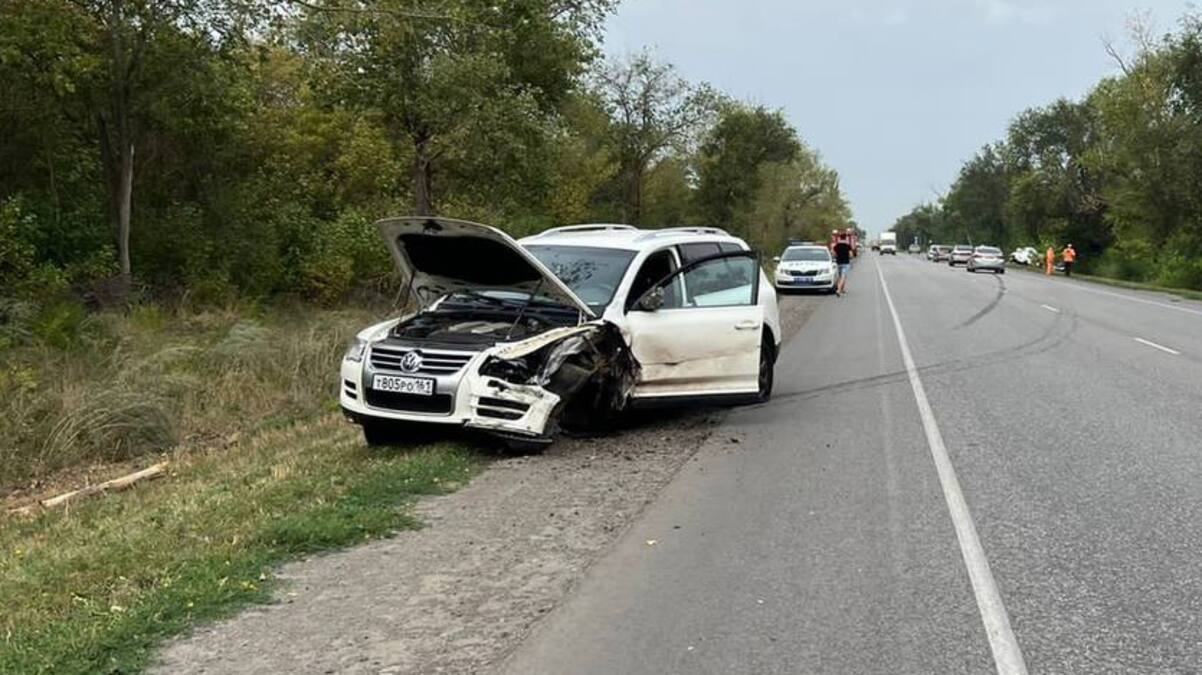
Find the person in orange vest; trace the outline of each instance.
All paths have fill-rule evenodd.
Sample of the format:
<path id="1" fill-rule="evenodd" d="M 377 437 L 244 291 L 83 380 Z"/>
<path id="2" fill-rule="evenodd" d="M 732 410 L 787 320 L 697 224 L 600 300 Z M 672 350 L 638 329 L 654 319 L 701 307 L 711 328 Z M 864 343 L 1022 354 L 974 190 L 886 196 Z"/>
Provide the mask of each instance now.
<path id="1" fill-rule="evenodd" d="M 1072 269 L 1077 257 L 1076 251 L 1070 242 L 1063 251 L 1062 254 L 1066 276 L 1071 276 Z"/>
<path id="2" fill-rule="evenodd" d="M 1046 263 L 1045 274 L 1049 276 L 1053 273 L 1055 258 L 1055 252 L 1053 247 L 1049 246 L 1046 251 L 1045 258 Z"/>

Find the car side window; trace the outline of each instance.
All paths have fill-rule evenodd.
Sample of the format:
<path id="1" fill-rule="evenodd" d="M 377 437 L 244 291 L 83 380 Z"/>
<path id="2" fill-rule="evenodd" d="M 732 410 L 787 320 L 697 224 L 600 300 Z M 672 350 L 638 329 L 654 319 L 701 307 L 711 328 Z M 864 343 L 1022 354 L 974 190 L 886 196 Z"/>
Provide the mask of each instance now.
<path id="1" fill-rule="evenodd" d="M 720 251 L 724 253 L 733 252 L 739 252 L 745 250 L 737 244 L 724 242 L 718 244 Z"/>
<path id="2" fill-rule="evenodd" d="M 682 263 L 686 265 L 691 262 L 697 260 L 720 253 L 719 245 L 716 243 L 695 243 L 691 244 L 681 244 L 679 247 Z"/>
<path id="3" fill-rule="evenodd" d="M 704 262 L 678 276 L 684 280 L 685 293 L 666 293 L 662 309 L 672 309 L 752 305 L 756 303 L 756 288 L 758 265 L 755 259 L 749 256 L 719 258 Z"/>
<path id="4" fill-rule="evenodd" d="M 630 290 L 627 296 L 626 306 L 629 307 L 656 283 L 677 269 L 676 261 L 670 249 L 663 249 L 648 256 L 641 265 L 632 282 Z M 665 298 L 678 302 L 679 294 L 674 292 L 679 287 L 679 282 L 674 280 L 665 290 Z"/>

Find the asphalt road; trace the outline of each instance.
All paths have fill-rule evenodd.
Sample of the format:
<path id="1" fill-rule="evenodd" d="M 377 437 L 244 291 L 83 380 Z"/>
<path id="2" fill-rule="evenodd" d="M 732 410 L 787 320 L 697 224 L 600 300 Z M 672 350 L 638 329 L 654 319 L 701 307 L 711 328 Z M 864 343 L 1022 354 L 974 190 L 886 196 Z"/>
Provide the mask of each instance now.
<path id="1" fill-rule="evenodd" d="M 1202 304 L 1022 272 L 977 275 L 901 255 L 860 259 L 845 298 L 829 300 L 781 353 L 773 402 L 737 411 L 562 604 L 501 668 L 508 673 L 892 673 L 1021 672 L 1022 662 L 1031 673 L 1202 672 Z M 912 353 L 913 370 L 907 371 L 885 286 Z M 1010 666 L 997 667 L 1007 654 L 998 625 L 1012 629 Z M 955 477 L 941 476 L 935 467 L 943 447 Z M 924 392 L 932 415 L 924 427 L 918 391 Z M 966 509 L 955 519 L 957 493 Z"/>

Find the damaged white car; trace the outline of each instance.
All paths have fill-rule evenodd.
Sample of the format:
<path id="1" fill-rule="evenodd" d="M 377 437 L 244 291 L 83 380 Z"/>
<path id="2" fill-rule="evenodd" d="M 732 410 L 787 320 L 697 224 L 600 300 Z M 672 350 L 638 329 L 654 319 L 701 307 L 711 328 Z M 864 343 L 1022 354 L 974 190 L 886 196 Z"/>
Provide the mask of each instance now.
<path id="1" fill-rule="evenodd" d="M 346 416 L 362 426 L 368 444 L 390 443 L 401 423 L 452 424 L 483 430 L 522 444 L 548 443 L 560 428 L 601 426 L 632 403 L 675 400 L 745 402 L 766 401 L 771 394 L 774 364 L 781 337 L 776 297 L 755 256 L 742 241 L 714 228 L 639 229 L 618 225 L 585 225 L 556 228 L 518 242 L 493 227 L 450 219 L 414 217 L 381 220 L 378 224 L 403 278 L 411 314 L 360 331 L 341 363 L 340 403 Z"/>

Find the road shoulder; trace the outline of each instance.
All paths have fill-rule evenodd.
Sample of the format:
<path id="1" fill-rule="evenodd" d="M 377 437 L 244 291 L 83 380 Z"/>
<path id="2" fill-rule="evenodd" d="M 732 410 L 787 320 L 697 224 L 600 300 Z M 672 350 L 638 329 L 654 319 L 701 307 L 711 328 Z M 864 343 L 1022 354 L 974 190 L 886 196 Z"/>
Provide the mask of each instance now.
<path id="1" fill-rule="evenodd" d="M 458 493 L 422 501 L 414 513 L 426 528 L 342 552 L 316 557 L 286 566 L 279 572 L 283 584 L 275 604 L 247 611 L 231 619 L 200 628 L 189 637 L 172 642 L 160 654 L 156 672 L 186 673 L 477 672 L 510 651 L 572 588 L 592 562 L 600 556 L 711 435 L 724 416 L 724 410 L 660 412 L 608 438 L 562 439 L 544 455 L 500 460 Z M 796 333 L 826 297 L 792 296 L 780 299 L 786 337 Z"/>

